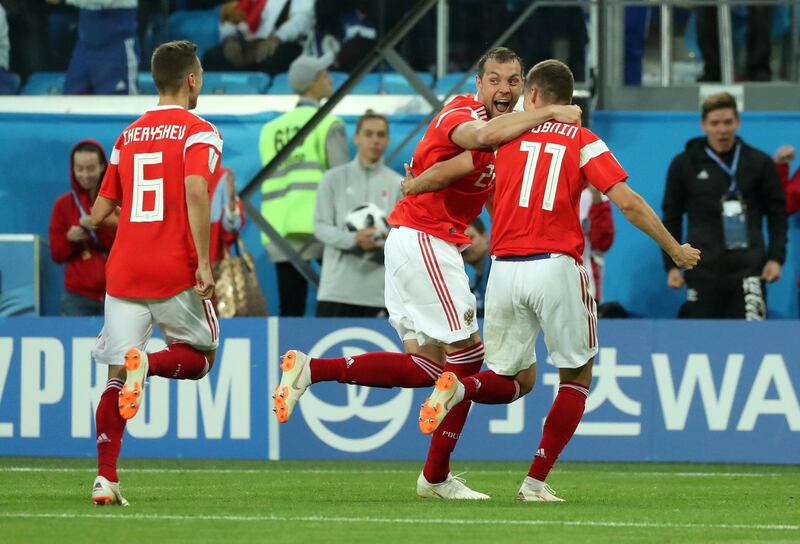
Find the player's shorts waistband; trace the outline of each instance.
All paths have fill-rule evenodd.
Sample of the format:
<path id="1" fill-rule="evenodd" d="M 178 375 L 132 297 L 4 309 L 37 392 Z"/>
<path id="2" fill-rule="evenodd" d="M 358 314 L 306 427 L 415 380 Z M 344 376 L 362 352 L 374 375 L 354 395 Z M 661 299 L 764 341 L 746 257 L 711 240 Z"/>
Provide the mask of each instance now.
<path id="1" fill-rule="evenodd" d="M 536 253 L 538 254 L 524 255 L 495 256 L 495 261 L 521 262 L 534 261 L 547 259 L 551 258 L 556 257 L 561 254 L 555 253 Z"/>

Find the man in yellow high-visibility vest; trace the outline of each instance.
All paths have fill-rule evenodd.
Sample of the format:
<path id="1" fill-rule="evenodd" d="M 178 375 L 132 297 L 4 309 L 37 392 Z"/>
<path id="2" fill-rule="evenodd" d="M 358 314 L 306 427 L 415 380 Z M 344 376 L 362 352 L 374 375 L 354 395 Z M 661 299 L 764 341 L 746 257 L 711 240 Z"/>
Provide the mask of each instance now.
<path id="1" fill-rule="evenodd" d="M 262 196 L 261 213 L 284 238 L 308 261 L 322 258 L 323 245 L 314 238 L 314 211 L 318 184 L 325 171 L 350 160 L 344 123 L 335 115 L 326 116 L 269 178 L 262 183 Z M 327 68 L 333 63 L 333 54 L 320 57 L 301 56 L 291 63 L 288 74 L 289 82 L 300 98 L 296 108 L 265 124 L 261 131 L 259 146 L 262 164 L 267 164 L 278 152 L 315 114 L 322 100 L 333 95 L 333 84 Z M 279 290 L 279 316 L 304 316 L 308 288 L 307 281 L 293 266 L 286 255 L 262 235 L 270 260 L 275 263 Z"/>

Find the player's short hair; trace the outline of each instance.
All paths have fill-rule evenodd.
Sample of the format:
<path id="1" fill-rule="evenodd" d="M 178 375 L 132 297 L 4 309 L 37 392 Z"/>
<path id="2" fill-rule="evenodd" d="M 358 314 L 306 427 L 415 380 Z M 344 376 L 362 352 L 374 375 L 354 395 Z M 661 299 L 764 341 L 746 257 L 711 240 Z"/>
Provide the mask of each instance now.
<path id="1" fill-rule="evenodd" d="M 713 111 L 723 109 L 732 109 L 736 117 L 738 118 L 738 110 L 736 100 L 734 96 L 727 92 L 720 92 L 708 96 L 703 102 L 701 108 L 702 121 L 706 119 L 707 115 Z"/>
<path id="2" fill-rule="evenodd" d="M 477 230 L 480 234 L 485 234 L 486 232 L 486 227 L 483 221 L 480 217 L 476 217 L 470 222 L 470 226 L 471 226 Z"/>
<path id="3" fill-rule="evenodd" d="M 190 73 L 194 72 L 198 65 L 197 54 L 196 56 L 197 46 L 193 42 L 186 40 L 166 42 L 157 47 L 151 58 L 151 72 L 156 88 L 161 92 L 176 92 L 180 89 L 183 79 Z"/>
<path id="4" fill-rule="evenodd" d="M 517 61 L 520 66 L 520 75 L 524 74 L 524 67 L 522 59 L 512 50 L 508 48 L 500 46 L 501 47 L 495 47 L 486 52 L 479 60 L 477 70 L 477 75 L 482 78 L 484 74 L 486 62 L 490 59 L 502 64 Z"/>
<path id="5" fill-rule="evenodd" d="M 371 109 L 368 109 L 363 115 L 358 118 L 356 128 L 356 133 L 359 133 L 361 129 L 364 122 L 370 120 L 375 119 L 380 120 L 384 122 L 386 126 L 387 135 L 389 131 L 389 123 L 388 119 L 385 115 L 378 113 Z"/>
<path id="6" fill-rule="evenodd" d="M 574 87 L 574 77 L 569 67 L 562 62 L 554 59 L 549 59 L 538 63 L 529 71 L 526 77 L 525 90 L 529 91 L 532 87 L 537 87 L 544 101 L 550 104 L 571 104 Z"/>

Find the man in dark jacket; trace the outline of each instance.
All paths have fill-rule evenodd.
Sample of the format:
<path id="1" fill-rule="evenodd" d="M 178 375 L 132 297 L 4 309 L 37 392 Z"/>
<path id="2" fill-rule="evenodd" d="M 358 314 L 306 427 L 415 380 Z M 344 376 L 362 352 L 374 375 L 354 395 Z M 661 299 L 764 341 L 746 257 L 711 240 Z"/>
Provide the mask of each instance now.
<path id="1" fill-rule="evenodd" d="M 685 240 L 702 251 L 703 259 L 696 268 L 686 273 L 687 299 L 678 317 L 693 318 L 744 318 L 750 320 L 765 319 L 767 314 L 765 282 L 771 283 L 779 279 L 786 252 L 787 220 L 785 197 L 772 160 L 767 154 L 748 145 L 736 135 L 740 124 L 735 98 L 727 93 L 718 93 L 707 98 L 703 103 L 701 126 L 706 136 L 689 140 L 685 150 L 674 158 L 669 168 L 662 207 L 665 226 L 677 240 L 683 240 L 683 214 L 688 217 L 688 231 Z M 666 255 L 664 261 L 668 275 L 667 283 L 670 288 L 682 288 L 685 279 Z M 769 240 L 766 246 L 762 233 L 766 216 Z"/>

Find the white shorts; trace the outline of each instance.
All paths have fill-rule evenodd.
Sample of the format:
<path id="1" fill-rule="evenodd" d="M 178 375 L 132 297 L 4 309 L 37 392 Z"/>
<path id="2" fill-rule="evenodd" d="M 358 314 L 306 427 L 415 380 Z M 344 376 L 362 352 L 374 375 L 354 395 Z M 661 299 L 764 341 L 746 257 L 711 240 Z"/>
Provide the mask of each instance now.
<path id="1" fill-rule="evenodd" d="M 158 325 L 167 344 L 184 343 L 204 352 L 217 349 L 218 344 L 219 326 L 213 306 L 209 300 L 201 300 L 191 288 L 171 297 L 162 299 L 122 299 L 106 294 L 103 328 L 98 336 L 92 355 L 98 363 L 114 365 L 124 364 L 124 356 L 130 347 L 144 350 L 152 334 L 152 325 Z"/>
<path id="2" fill-rule="evenodd" d="M 540 330 L 544 330 L 544 339 L 552 364 L 559 368 L 577 368 L 586 364 L 598 351 L 596 305 L 589 289 L 589 279 L 585 269 L 570 256 L 557 254 L 540 260 L 520 261 L 493 261 L 485 295 L 484 337 L 487 366 L 498 374 L 510 376 L 528 368 L 536 362 L 535 345 Z"/>
<path id="3" fill-rule="evenodd" d="M 385 302 L 389 315 L 390 324 L 395 328 L 402 340 L 415 340 L 421 345 L 434 342 L 449 344 L 469 338 L 478 328 L 476 313 L 476 299 L 470 290 L 468 277 L 465 271 L 463 259 L 456 245 L 419 231 L 404 227 L 391 229 L 385 244 Z"/>

